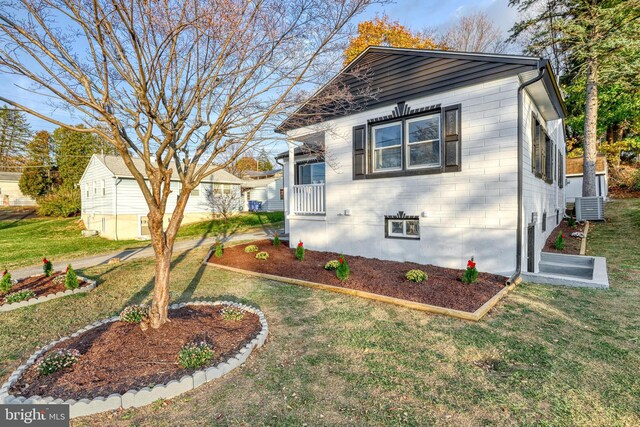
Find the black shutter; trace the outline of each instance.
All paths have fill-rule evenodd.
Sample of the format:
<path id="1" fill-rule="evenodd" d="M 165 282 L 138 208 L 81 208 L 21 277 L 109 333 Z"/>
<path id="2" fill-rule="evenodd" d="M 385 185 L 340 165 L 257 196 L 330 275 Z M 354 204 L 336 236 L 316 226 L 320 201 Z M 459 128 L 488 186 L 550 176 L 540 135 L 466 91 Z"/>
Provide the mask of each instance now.
<path id="1" fill-rule="evenodd" d="M 553 154 L 554 150 L 552 148 L 552 142 L 548 135 L 545 134 L 545 171 L 546 171 L 545 175 L 545 179 L 547 183 L 553 183 Z"/>
<path id="2" fill-rule="evenodd" d="M 363 125 L 353 127 L 353 179 L 364 179 L 366 172 L 366 126 Z"/>
<path id="3" fill-rule="evenodd" d="M 564 186 L 565 181 L 563 171 L 564 173 L 564 159 L 562 155 L 560 150 L 558 150 L 558 184 L 559 188 L 563 188 Z"/>
<path id="4" fill-rule="evenodd" d="M 539 149 L 540 129 L 540 125 L 536 119 L 535 115 L 532 115 L 532 145 L 531 160 L 532 172 L 535 176 L 540 177 L 539 156 Z"/>
<path id="5" fill-rule="evenodd" d="M 461 170 L 461 104 L 451 106 L 443 108 L 443 124 L 444 162 L 444 172 L 453 172 Z"/>

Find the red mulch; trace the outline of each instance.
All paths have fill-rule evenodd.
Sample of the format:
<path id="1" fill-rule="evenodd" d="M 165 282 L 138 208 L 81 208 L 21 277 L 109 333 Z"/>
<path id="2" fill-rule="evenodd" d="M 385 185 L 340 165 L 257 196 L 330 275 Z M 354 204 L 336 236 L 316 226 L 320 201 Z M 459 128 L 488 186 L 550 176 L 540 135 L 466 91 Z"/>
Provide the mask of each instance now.
<path id="1" fill-rule="evenodd" d="M 255 258 L 255 253 L 244 253 L 245 245 L 241 245 L 225 248 L 223 258 L 210 257 L 209 262 L 246 270 L 357 290 L 448 308 L 470 312 L 474 312 L 504 287 L 507 277 L 488 273 L 480 273 L 477 282 L 473 284 L 464 284 L 460 280 L 463 274 L 462 270 L 453 269 L 407 262 L 397 262 L 353 256 L 346 257 L 352 275 L 344 283 L 337 279 L 335 271 L 327 271 L 323 268 L 327 261 L 338 259 L 340 255 L 336 253 L 306 250 L 304 261 L 299 261 L 294 257 L 295 249 L 290 249 L 284 244 L 275 248 L 269 240 L 252 242 L 270 255 L 268 260 L 264 261 Z M 421 269 L 429 275 L 427 282 L 415 283 L 405 279 L 406 272 L 412 269 Z"/>
<path id="2" fill-rule="evenodd" d="M 46 277 L 44 274 L 37 276 L 20 279 L 16 284 L 15 283 L 7 294 L 24 290 L 30 290 L 34 292 L 36 296 L 36 298 L 39 297 L 66 291 L 67 290 L 64 285 L 64 282 L 57 284 L 53 282 L 53 279 L 58 276 L 64 276 L 65 272 L 55 272 L 50 277 Z M 4 297 L 6 294 L 0 291 L 0 305 L 4 305 L 5 303 Z M 80 287 L 88 286 L 88 282 L 79 280 Z"/>
<path id="3" fill-rule="evenodd" d="M 546 242 L 543 251 L 548 252 L 580 255 L 582 238 L 578 237 L 572 237 L 570 233 L 577 232 L 584 232 L 585 223 L 576 223 L 574 227 L 570 227 L 566 219 L 563 219 L 560 223 L 553 231 L 548 238 Z M 557 237 L 560 232 L 563 232 L 565 237 L 565 247 L 562 251 L 555 248 L 555 244 Z"/>
<path id="4" fill-rule="evenodd" d="M 194 371 L 179 367 L 177 360 L 180 349 L 189 342 L 205 340 L 211 344 L 215 353 L 214 365 L 229 358 L 260 332 L 261 325 L 257 315 L 247 312 L 241 321 L 225 321 L 219 313 L 223 305 L 213 306 L 189 306 L 169 311 L 170 321 L 156 330 L 152 329 L 142 330 L 139 325 L 117 321 L 100 326 L 56 345 L 51 351 L 63 349 L 77 349 L 81 355 L 78 361 L 71 367 L 49 375 L 41 376 L 34 365 L 28 368 L 10 390 L 11 394 L 28 397 L 36 395 L 67 399 L 91 398 L 116 393 L 124 394 L 131 389 L 139 389 L 178 380 L 184 375 Z"/>

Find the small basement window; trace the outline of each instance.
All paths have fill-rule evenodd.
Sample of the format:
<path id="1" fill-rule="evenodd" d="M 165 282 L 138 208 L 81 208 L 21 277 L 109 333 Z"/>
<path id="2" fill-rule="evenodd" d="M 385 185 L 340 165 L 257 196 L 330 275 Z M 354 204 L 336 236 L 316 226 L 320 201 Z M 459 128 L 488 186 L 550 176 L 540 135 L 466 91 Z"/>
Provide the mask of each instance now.
<path id="1" fill-rule="evenodd" d="M 420 239 L 419 218 L 416 216 L 406 216 L 403 212 L 399 212 L 397 216 L 385 216 L 385 238 L 417 239 Z"/>

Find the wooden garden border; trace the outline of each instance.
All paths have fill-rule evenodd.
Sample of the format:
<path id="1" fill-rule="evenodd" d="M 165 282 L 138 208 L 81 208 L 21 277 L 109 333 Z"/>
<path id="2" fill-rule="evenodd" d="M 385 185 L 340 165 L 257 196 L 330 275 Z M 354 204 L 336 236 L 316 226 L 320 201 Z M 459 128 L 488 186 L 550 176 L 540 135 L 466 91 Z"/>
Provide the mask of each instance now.
<path id="1" fill-rule="evenodd" d="M 474 321 L 478 321 L 484 317 L 497 303 L 521 281 L 520 278 L 511 284 L 506 286 L 474 312 L 469 312 L 441 307 L 433 305 L 415 302 L 393 297 L 376 294 L 358 290 L 345 288 L 302 280 L 267 274 L 217 264 L 208 262 L 213 251 L 209 251 L 203 263 L 206 265 L 229 271 L 279 282 L 291 284 L 359 297 L 392 304 L 411 309 L 449 316 L 460 319 Z"/>
<path id="2" fill-rule="evenodd" d="M 587 221 L 586 220 L 585 225 L 583 232 L 584 236 L 581 241 L 580 254 L 581 255 L 585 255 L 586 253 L 586 249 L 587 237 L 589 229 L 590 223 L 591 222 Z"/>

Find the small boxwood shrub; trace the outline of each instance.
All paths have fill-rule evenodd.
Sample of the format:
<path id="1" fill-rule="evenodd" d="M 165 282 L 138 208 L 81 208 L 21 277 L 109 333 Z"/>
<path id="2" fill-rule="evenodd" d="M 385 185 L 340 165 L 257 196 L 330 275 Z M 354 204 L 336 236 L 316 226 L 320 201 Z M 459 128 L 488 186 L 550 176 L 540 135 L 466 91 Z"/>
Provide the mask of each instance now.
<path id="1" fill-rule="evenodd" d="M 297 246 L 296 248 L 295 255 L 296 258 L 301 261 L 304 260 L 305 250 L 304 246 L 302 241 L 300 241 Z"/>
<path id="2" fill-rule="evenodd" d="M 273 245 L 277 247 L 280 246 L 281 242 L 278 233 L 275 233 L 274 235 L 273 242 L 272 240 Z"/>
<path id="3" fill-rule="evenodd" d="M 256 259 L 262 260 L 266 260 L 269 258 L 269 254 L 267 252 L 263 251 L 262 252 L 258 252 L 255 256 Z"/>
<path id="4" fill-rule="evenodd" d="M 405 276 L 408 280 L 418 283 L 424 282 L 428 279 L 428 275 L 424 271 L 417 269 L 412 269 L 407 272 Z"/>
<path id="5" fill-rule="evenodd" d="M 43 261 L 43 271 L 46 277 L 50 277 L 53 272 L 53 266 L 51 261 L 47 260 L 46 256 L 42 261 Z"/>
<path id="6" fill-rule="evenodd" d="M 337 269 L 338 268 L 340 264 L 338 260 L 330 260 L 325 264 L 324 269 L 328 271 L 332 271 Z"/>
<path id="7" fill-rule="evenodd" d="M 214 256 L 218 258 L 221 258 L 223 255 L 223 244 L 219 242 L 216 242 L 214 245 Z"/>
<path id="8" fill-rule="evenodd" d="M 12 293 L 5 296 L 5 300 L 7 304 L 15 303 L 28 300 L 37 296 L 32 290 L 23 290 Z"/>
<path id="9" fill-rule="evenodd" d="M 6 270 L 2 273 L 2 277 L 0 280 L 0 292 L 4 293 L 8 293 L 10 291 L 13 284 L 11 274 Z"/>
<path id="10" fill-rule="evenodd" d="M 67 267 L 64 285 L 65 283 L 65 288 L 69 290 L 74 290 L 78 288 L 79 286 L 79 281 L 77 275 L 71 265 L 69 264 Z"/>
<path id="11" fill-rule="evenodd" d="M 244 315 L 244 311 L 239 308 L 232 306 L 225 306 L 219 311 L 225 321 L 238 321 L 243 319 Z"/>
<path id="12" fill-rule="evenodd" d="M 468 284 L 474 283 L 477 281 L 478 275 L 478 271 L 476 268 L 476 262 L 475 264 L 474 259 L 473 257 L 467 262 L 467 267 L 464 274 L 462 278 L 462 282 Z"/>
<path id="13" fill-rule="evenodd" d="M 350 274 L 350 269 L 344 256 L 341 256 L 338 261 L 339 261 L 339 265 L 337 269 L 336 270 L 336 275 L 338 279 L 342 281 L 346 281 L 349 278 Z"/>
<path id="14" fill-rule="evenodd" d="M 188 343 L 182 347 L 178 355 L 178 361 L 181 367 L 185 369 L 197 369 L 207 365 L 212 361 L 215 356 L 215 353 L 210 345 L 205 341 L 194 343 Z"/>
<path id="15" fill-rule="evenodd" d="M 144 319 L 148 317 L 149 311 L 149 307 L 145 305 L 132 304 L 124 308 L 120 314 L 120 320 L 124 322 L 131 323 L 141 323 Z"/>
<path id="16" fill-rule="evenodd" d="M 245 253 L 249 253 L 258 252 L 259 250 L 259 248 L 255 245 L 248 245 L 250 246 L 246 246 L 244 250 Z"/>
<path id="17" fill-rule="evenodd" d="M 565 248 L 565 241 L 564 234 L 561 232 L 560 232 L 557 237 L 555 242 L 555 246 L 556 250 L 564 250 Z"/>
<path id="18" fill-rule="evenodd" d="M 71 350 L 57 350 L 46 355 L 36 362 L 36 366 L 40 375 L 49 375 L 71 366 L 79 360 L 80 354 L 78 350 L 73 349 Z"/>

